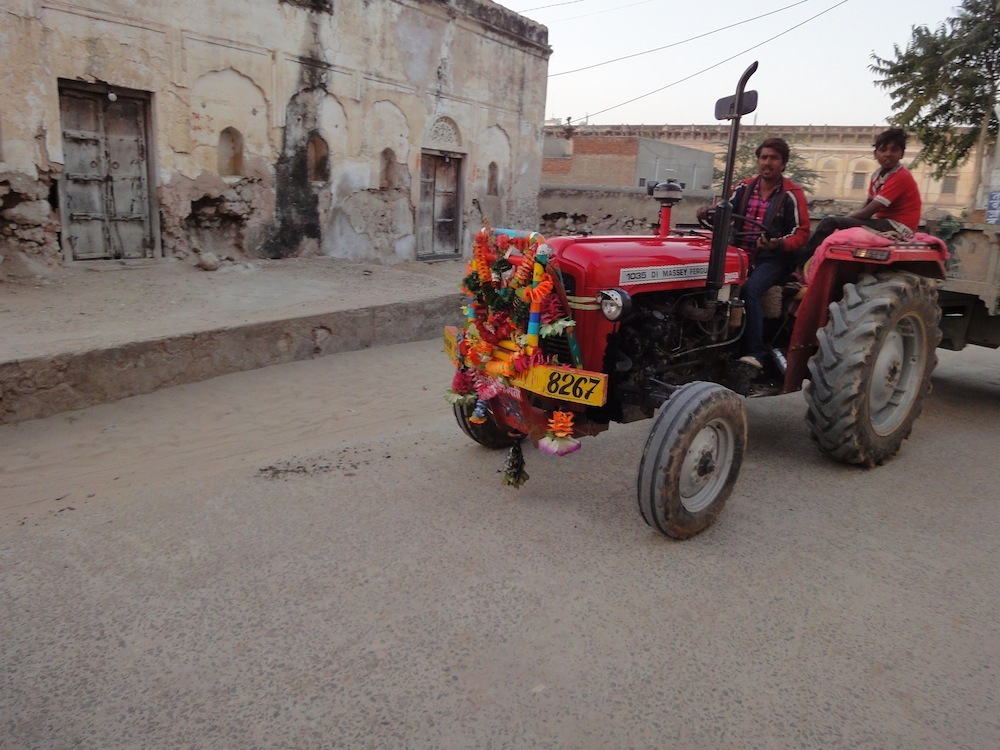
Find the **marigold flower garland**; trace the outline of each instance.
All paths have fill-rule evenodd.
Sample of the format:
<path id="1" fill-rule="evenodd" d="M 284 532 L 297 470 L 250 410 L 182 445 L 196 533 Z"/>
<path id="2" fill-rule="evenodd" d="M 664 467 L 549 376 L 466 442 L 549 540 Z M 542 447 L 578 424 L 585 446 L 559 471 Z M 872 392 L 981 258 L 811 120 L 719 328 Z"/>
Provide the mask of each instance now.
<path id="1" fill-rule="evenodd" d="M 580 442 L 573 437 L 573 413 L 556 410 L 549 422 L 549 430 L 545 437 L 540 440 L 538 444 L 539 449 L 552 455 L 565 455 L 580 449 Z"/>
<path id="2" fill-rule="evenodd" d="M 461 289 L 470 301 L 462 308 L 467 320 L 459 331 L 456 343 L 456 373 L 445 398 L 449 403 L 473 406 L 469 419 L 470 424 L 484 424 L 488 419 L 489 401 L 497 396 L 502 387 L 534 366 L 548 364 L 549 360 L 539 346 L 539 339 L 563 334 L 574 322 L 567 314 L 558 295 L 554 294 L 555 282 L 548 270 L 548 256 L 542 251 L 540 235 L 516 237 L 494 232 L 487 221 L 475 237 L 472 254 Z M 579 449 L 579 441 L 573 438 L 573 414 L 556 410 L 549 422 L 549 431 L 538 447 L 549 454 L 564 455 Z M 528 478 L 519 444 L 514 443 L 504 471 L 504 482 L 517 488 Z M 511 255 L 516 251 L 520 258 Z"/>

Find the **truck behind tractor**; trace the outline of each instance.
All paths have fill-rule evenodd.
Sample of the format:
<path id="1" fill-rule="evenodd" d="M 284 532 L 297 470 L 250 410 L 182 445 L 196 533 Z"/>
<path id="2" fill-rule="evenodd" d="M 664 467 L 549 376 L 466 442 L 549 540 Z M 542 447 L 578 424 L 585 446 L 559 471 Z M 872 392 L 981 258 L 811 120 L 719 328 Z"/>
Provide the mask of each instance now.
<path id="1" fill-rule="evenodd" d="M 812 264 L 806 289 L 775 288 L 775 314 L 767 323 L 772 356 L 762 372 L 739 362 L 743 323 L 741 290 L 751 268 L 747 253 L 730 245 L 733 207 L 724 199 L 709 228 L 671 232 L 670 212 L 681 195 L 680 186 L 666 182 L 650 191 L 661 206 L 659 232 L 656 236 L 554 237 L 485 227 L 477 235 L 464 287 L 468 297 L 464 324 L 445 329 L 445 347 L 457 367 L 450 395 L 461 430 L 488 449 L 509 448 L 506 481 L 517 486 L 525 479 L 520 443 L 526 437 L 544 451 L 560 454 L 578 449 L 581 436 L 596 435 L 617 423 L 653 419 L 639 462 L 636 496 L 643 519 L 659 532 L 681 540 L 700 533 L 716 520 L 735 486 L 746 447 L 747 422 L 743 398 L 776 395 L 805 388 L 808 429 L 821 451 L 839 461 L 873 467 L 890 459 L 909 435 L 928 391 L 941 335 L 937 280 L 945 278 L 947 251 L 939 239 L 920 235 L 924 241 L 895 242 L 881 237 L 835 245 Z M 744 89 L 757 63 L 742 75 L 734 95 L 717 102 L 716 117 L 732 122 L 722 195 L 730 195 L 740 118 L 756 109 L 757 93 Z M 946 320 L 948 331 L 961 327 Z"/>

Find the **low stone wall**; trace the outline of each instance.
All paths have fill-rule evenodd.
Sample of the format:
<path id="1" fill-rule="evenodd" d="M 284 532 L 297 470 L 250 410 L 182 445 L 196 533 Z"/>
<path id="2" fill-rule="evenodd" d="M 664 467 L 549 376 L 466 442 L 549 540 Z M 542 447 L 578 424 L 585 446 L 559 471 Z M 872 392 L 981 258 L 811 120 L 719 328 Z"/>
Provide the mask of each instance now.
<path id="1" fill-rule="evenodd" d="M 642 235 L 655 233 L 658 229 L 660 206 L 643 188 L 610 189 L 606 188 L 549 186 L 542 186 L 539 196 L 540 232 L 547 237 L 577 233 Z M 696 212 L 699 207 L 709 205 L 714 197 L 705 191 L 685 193 L 683 200 L 672 208 L 672 224 L 696 224 Z"/>
<path id="2" fill-rule="evenodd" d="M 388 304 L 181 334 L 108 347 L 5 362 L 0 362 L 0 424 L 36 419 L 222 375 L 337 353 L 439 337 L 444 326 L 455 321 L 457 294 L 450 294 L 421 300 Z"/>

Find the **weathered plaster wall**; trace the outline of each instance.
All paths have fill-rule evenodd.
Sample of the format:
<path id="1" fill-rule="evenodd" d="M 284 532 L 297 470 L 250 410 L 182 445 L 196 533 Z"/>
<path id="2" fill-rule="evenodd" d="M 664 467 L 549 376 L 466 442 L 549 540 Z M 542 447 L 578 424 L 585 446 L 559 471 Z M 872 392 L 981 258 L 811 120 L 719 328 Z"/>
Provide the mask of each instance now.
<path id="1" fill-rule="evenodd" d="M 282 256 L 319 253 L 392 262 L 416 257 L 414 219 L 420 197 L 421 150 L 444 147 L 463 158 L 461 214 L 465 247 L 480 218 L 477 206 L 487 208 L 495 224 L 532 225 L 536 223 L 548 49 L 545 29 L 487 0 L 177 0 L 168 4 L 151 0 L 6 0 L 0 20 L 0 254 L 34 255 L 43 263 L 57 262 L 59 218 L 50 188 L 64 166 L 58 80 L 90 82 L 97 87 L 151 93 L 151 147 L 162 253 L 184 257 L 209 249 L 216 253 Z M 243 148 L 243 172 L 233 176 L 219 174 L 219 137 L 227 127 L 239 130 Z M 307 175 L 307 144 L 314 135 L 323 139 L 329 150 L 326 173 L 316 180 Z M 486 194 L 489 163 L 498 165 L 500 191 L 494 196 Z M 385 185 L 384 150 L 392 150 L 392 179 Z M 452 123 L 455 138 L 440 142 L 441 122 Z"/>

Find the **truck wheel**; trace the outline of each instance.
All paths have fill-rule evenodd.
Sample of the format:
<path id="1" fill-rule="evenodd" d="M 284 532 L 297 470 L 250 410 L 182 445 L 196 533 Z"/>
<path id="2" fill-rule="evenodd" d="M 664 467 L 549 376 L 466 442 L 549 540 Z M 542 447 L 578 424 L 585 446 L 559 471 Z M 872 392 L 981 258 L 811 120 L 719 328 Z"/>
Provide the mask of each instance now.
<path id="1" fill-rule="evenodd" d="M 509 435 L 507 430 L 497 424 L 491 411 L 487 411 L 486 420 L 483 424 L 474 424 L 469 421 L 469 416 L 473 413 L 474 404 L 455 403 L 453 407 L 454 414 L 459 425 L 463 432 L 474 441 L 487 448 L 493 450 L 509 448 L 517 441 Z"/>
<path id="2" fill-rule="evenodd" d="M 845 284 L 843 299 L 830 305 L 830 320 L 817 335 L 819 348 L 808 364 L 811 381 L 805 391 L 807 418 L 812 437 L 822 451 L 836 460 L 871 467 L 882 464 L 898 452 L 921 410 L 924 397 L 930 390 L 930 377 L 937 362 L 936 348 L 942 336 L 938 327 L 941 315 L 935 286 L 926 279 L 911 273 L 898 273 L 864 276 L 855 284 Z"/>
<path id="3" fill-rule="evenodd" d="M 645 522 L 660 532 L 676 539 L 686 539 L 699 533 L 715 522 L 731 493 L 739 473 L 746 446 L 747 426 L 745 409 L 741 398 L 729 389 L 710 382 L 692 382 L 678 389 L 661 408 L 655 418 L 640 461 L 638 476 L 638 498 L 640 510 Z"/>

